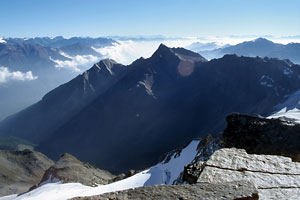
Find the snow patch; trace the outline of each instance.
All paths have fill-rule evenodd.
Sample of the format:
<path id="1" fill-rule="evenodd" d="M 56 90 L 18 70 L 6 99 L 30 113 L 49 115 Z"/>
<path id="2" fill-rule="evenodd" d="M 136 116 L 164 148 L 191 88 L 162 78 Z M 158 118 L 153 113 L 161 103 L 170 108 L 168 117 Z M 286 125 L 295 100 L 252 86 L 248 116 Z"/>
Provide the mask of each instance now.
<path id="1" fill-rule="evenodd" d="M 163 162 L 160 163 L 150 168 L 149 172 L 151 175 L 150 177 L 145 184 L 145 186 L 160 184 L 163 184 L 172 185 L 177 178 L 178 178 L 180 174 L 183 170 L 185 165 L 191 163 L 197 154 L 197 146 L 199 143 L 199 141 L 193 140 L 187 147 L 180 152 L 180 154 L 174 153 L 169 161 L 165 163 Z"/>
<path id="2" fill-rule="evenodd" d="M 11 200 L 17 197 L 19 195 L 16 194 L 12 194 L 14 195 L 11 195 L 0 197 L 1 200 Z"/>
<path id="3" fill-rule="evenodd" d="M 145 80 L 141 81 L 139 81 L 139 84 L 144 86 L 148 95 L 153 96 L 151 97 L 156 98 L 153 93 L 152 89 L 153 81 L 153 75 L 151 74 L 145 74 Z"/>
<path id="4" fill-rule="evenodd" d="M 291 75 L 293 72 L 291 69 L 287 67 L 287 68 L 284 69 L 283 74 L 288 76 L 291 77 Z"/>
<path id="5" fill-rule="evenodd" d="M 283 103 L 276 106 L 275 107 L 274 109 L 276 110 L 273 114 L 266 118 L 279 118 L 281 117 L 293 119 L 295 122 L 300 123 L 300 90 L 297 91 L 288 97 L 288 99 Z"/>
<path id="6" fill-rule="evenodd" d="M 273 87 L 274 80 L 268 76 L 264 75 L 260 78 L 259 83 L 260 81 L 260 85 L 268 87 Z"/>

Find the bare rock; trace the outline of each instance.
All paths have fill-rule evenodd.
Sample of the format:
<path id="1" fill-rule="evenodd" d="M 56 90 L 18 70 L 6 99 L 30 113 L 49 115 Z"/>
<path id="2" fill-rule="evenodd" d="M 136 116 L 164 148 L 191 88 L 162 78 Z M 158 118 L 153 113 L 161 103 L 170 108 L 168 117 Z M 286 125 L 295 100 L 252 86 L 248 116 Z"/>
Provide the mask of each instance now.
<path id="1" fill-rule="evenodd" d="M 48 159 L 44 154 L 38 152 L 34 152 L 30 150 L 16 151 L 0 150 L 0 196 L 3 196 L 13 194 L 26 192 L 32 185 L 38 184 L 42 177 L 44 173 L 50 166 L 54 164 L 52 160 Z"/>
<path id="2" fill-rule="evenodd" d="M 196 183 L 205 165 L 205 162 L 195 162 L 197 163 L 192 163 L 184 167 L 183 178 L 183 182 L 188 182 L 186 183 L 192 184 Z"/>
<path id="3" fill-rule="evenodd" d="M 223 134 L 223 138 L 225 147 L 231 148 L 232 147 L 244 149 L 249 153 L 262 154 L 281 155 L 290 157 L 295 161 L 299 161 L 300 149 L 299 140 L 300 142 L 300 125 L 292 121 L 279 119 L 268 119 L 256 116 L 235 113 L 230 115 L 226 117 L 227 123 L 227 127 Z"/>
<path id="4" fill-rule="evenodd" d="M 92 165 L 80 161 L 72 155 L 65 153 L 61 157 L 57 162 L 46 171 L 39 185 L 51 182 L 57 182 L 59 181 L 64 183 L 75 182 L 81 183 L 85 185 L 91 186 L 95 186 L 98 184 L 106 184 L 110 182 L 115 176 L 108 172 L 94 167 Z"/>
<path id="5" fill-rule="evenodd" d="M 248 154 L 244 149 L 227 148 L 217 150 L 206 163 L 197 181 L 197 182 L 220 183 L 231 181 L 240 181 L 242 180 L 252 182 L 258 188 L 260 199 L 299 199 L 300 193 L 300 164 L 296 162 L 292 162 L 291 158 L 287 157 L 270 155 L 254 155 Z"/>
<path id="6" fill-rule="evenodd" d="M 159 200 L 163 199 L 166 200 L 200 200 L 198 199 L 213 200 L 217 199 L 220 200 L 234 200 L 255 200 L 259 199 L 257 190 L 254 185 L 248 182 L 244 181 L 239 181 L 235 182 L 226 182 L 218 184 L 201 183 L 190 185 L 178 185 L 174 186 L 158 185 L 143 187 L 121 191 L 90 197 L 82 197 L 74 198 L 74 200 L 94 200 L 98 199 L 105 200 L 154 200 L 152 199 Z"/>

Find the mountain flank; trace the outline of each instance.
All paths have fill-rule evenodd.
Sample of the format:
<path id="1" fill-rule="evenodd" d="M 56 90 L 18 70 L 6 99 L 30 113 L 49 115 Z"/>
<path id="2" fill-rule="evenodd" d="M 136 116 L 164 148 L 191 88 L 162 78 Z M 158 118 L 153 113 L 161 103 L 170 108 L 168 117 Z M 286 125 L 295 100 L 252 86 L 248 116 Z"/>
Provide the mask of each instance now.
<path id="1" fill-rule="evenodd" d="M 232 55 L 227 55 L 221 58 L 208 61 L 198 54 L 181 48 L 169 48 L 162 44 L 149 59 L 140 58 L 127 67 L 110 60 L 103 60 L 96 64 L 89 70 L 67 83 L 46 94 L 40 102 L 0 122 L 0 131 L 7 134 L 23 138 L 38 144 L 37 149 L 56 161 L 62 153 L 67 152 L 102 169 L 108 170 L 115 174 L 124 173 L 131 169 L 141 170 L 151 166 L 158 162 L 160 156 L 184 144 L 193 138 L 202 136 L 207 133 L 218 134 L 226 127 L 225 117 L 230 113 L 237 112 L 267 116 L 274 112 L 274 107 L 286 100 L 288 96 L 299 90 L 300 86 L 300 66 L 284 60 L 265 58 L 255 58 Z"/>

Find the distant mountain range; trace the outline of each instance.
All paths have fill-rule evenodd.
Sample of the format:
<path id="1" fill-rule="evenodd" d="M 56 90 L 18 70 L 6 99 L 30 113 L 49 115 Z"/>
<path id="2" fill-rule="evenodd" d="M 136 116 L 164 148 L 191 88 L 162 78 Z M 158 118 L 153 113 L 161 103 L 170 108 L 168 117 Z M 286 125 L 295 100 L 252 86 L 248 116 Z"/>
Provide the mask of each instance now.
<path id="1" fill-rule="evenodd" d="M 221 48 L 213 49 L 214 50 L 197 51 L 207 59 L 220 58 L 227 54 L 235 54 L 241 56 L 245 56 L 254 57 L 258 56 L 263 58 L 264 57 L 276 58 L 283 59 L 288 59 L 295 63 L 300 64 L 300 43 L 290 43 L 286 45 L 275 43 L 271 41 L 264 38 L 258 38 L 258 39 L 251 41 L 244 42 L 236 45 L 230 46 L 226 46 Z"/>
<path id="2" fill-rule="evenodd" d="M 83 71 L 104 57 L 98 50 L 99 48 L 106 47 L 118 44 L 114 39 L 103 38 L 75 37 L 67 39 L 60 36 L 52 38 L 48 37 L 26 38 L 1 38 L 0 43 L 0 92 L 1 96 L 0 107 L 0 120 L 40 100 L 44 94 L 58 86 L 70 80 Z M 288 59 L 295 63 L 300 63 L 299 52 L 300 44 L 294 43 L 285 45 L 277 44 L 263 38 L 262 38 L 232 46 L 227 45 L 223 46 L 219 43 L 212 42 L 208 43 L 195 43 L 186 47 L 194 52 L 198 52 L 207 59 L 220 58 L 227 54 L 235 54 L 241 56 L 262 57 L 268 57 L 284 59 Z M 136 42 L 176 40 L 181 38 L 167 38 L 162 36 L 144 37 L 118 37 L 116 36 L 112 38 L 123 41 L 126 40 L 132 40 Z M 126 48 L 121 51 L 126 54 Z"/>
<path id="3" fill-rule="evenodd" d="M 51 38 L 47 37 L 40 38 L 5 38 L 1 40 L 0 47 L 0 92 L 1 96 L 0 107 L 0 119 L 10 114 L 12 114 L 40 100 L 42 96 L 59 85 L 68 81 L 78 74 L 80 68 L 86 70 L 93 63 L 97 62 L 103 56 L 93 49 L 111 45 L 117 41 L 104 38 L 87 38 L 75 37 L 68 39 L 61 37 Z M 29 72 L 31 76 L 26 79 Z"/>
<path id="4" fill-rule="evenodd" d="M 214 50 L 216 49 L 230 46 L 229 44 L 225 45 L 214 42 L 203 43 L 199 42 L 194 42 L 196 43 L 192 43 L 192 44 L 185 47 L 187 49 L 195 52 L 206 51 Z"/>
<path id="5" fill-rule="evenodd" d="M 232 112 L 254 113 L 269 116 L 274 110 L 274 106 L 286 100 L 288 96 L 300 88 L 300 66 L 285 60 L 262 58 L 241 57 L 234 55 L 227 55 L 221 58 L 208 61 L 198 54 L 182 48 L 169 48 L 164 45 L 160 45 L 156 52 L 148 59 L 139 59 L 126 67 L 111 60 L 103 60 L 96 64 L 89 70 L 45 95 L 41 101 L 14 115 L 0 122 L 0 132 L 25 139 L 38 144 L 37 149 L 54 159 L 58 158 L 60 154 L 67 152 L 72 154 L 84 161 L 88 161 L 103 169 L 107 169 L 116 173 L 123 172 L 129 169 L 143 169 L 156 163 L 161 155 L 187 142 L 192 138 L 208 133 L 216 134 L 225 128 L 225 116 Z"/>

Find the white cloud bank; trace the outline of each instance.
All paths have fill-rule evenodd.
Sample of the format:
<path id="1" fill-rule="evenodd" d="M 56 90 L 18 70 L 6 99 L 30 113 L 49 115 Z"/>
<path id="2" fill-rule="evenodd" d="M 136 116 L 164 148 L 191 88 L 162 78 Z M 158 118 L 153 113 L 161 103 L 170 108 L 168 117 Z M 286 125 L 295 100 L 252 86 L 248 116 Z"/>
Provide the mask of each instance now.
<path id="1" fill-rule="evenodd" d="M 5 83 L 9 81 L 28 81 L 35 80 L 39 77 L 36 76 L 33 76 L 32 71 L 25 72 L 25 73 L 18 71 L 11 71 L 6 67 L 0 66 L 0 84 L 3 83 Z"/>
<path id="2" fill-rule="evenodd" d="M 131 40 L 123 41 L 118 41 L 118 43 L 114 43 L 113 46 L 111 46 L 100 48 L 93 48 L 96 52 L 100 53 L 103 57 L 104 58 L 109 58 L 126 65 L 131 63 L 135 60 L 141 57 L 147 58 L 151 56 L 155 51 L 161 43 L 163 43 L 169 47 L 184 47 L 198 41 L 197 39 L 191 38 L 184 38 L 180 40 L 163 40 L 141 41 L 135 41 Z"/>
<path id="3" fill-rule="evenodd" d="M 59 52 L 65 57 L 70 59 L 68 60 L 56 60 L 49 58 L 56 63 L 56 67 L 59 68 L 69 69 L 70 70 L 77 73 L 87 69 L 97 62 L 101 59 L 108 58 L 115 60 L 119 63 L 127 65 L 130 64 L 137 59 L 141 57 L 147 58 L 151 56 L 162 42 L 169 47 L 177 47 L 190 48 L 190 45 L 196 43 L 206 44 L 213 43 L 220 47 L 227 45 L 234 45 L 246 41 L 250 41 L 258 38 L 259 37 L 263 37 L 272 41 L 285 44 L 291 42 L 300 42 L 300 37 L 288 37 L 262 36 L 251 35 L 249 36 L 208 36 L 199 38 L 195 37 L 175 38 L 158 39 L 148 40 L 119 40 L 111 46 L 99 48 L 92 47 L 94 51 L 95 51 L 102 55 L 97 56 L 91 55 L 81 55 L 71 56 L 63 52 Z"/>
<path id="4" fill-rule="evenodd" d="M 81 55 L 71 56 L 63 52 L 60 52 L 60 54 L 67 58 L 71 59 L 69 60 L 57 60 L 53 59 L 50 57 L 51 60 L 56 63 L 56 67 L 59 68 L 63 68 L 71 70 L 75 72 L 81 72 L 81 69 L 79 68 L 85 67 L 84 70 L 86 70 L 86 67 L 90 67 L 99 60 L 99 58 L 95 56 L 91 55 Z"/>
<path id="5" fill-rule="evenodd" d="M 194 37 L 190 37 L 173 39 L 147 40 L 119 40 L 111 46 L 100 48 L 92 48 L 97 52 L 104 56 L 100 58 L 108 58 L 113 59 L 119 63 L 127 65 L 131 63 L 135 60 L 141 57 L 147 58 L 151 56 L 158 47 L 160 43 L 163 43 L 169 47 L 181 47 L 188 48 L 191 44 L 199 42 L 199 43 L 204 44 L 214 43 L 218 46 L 221 47 L 225 45 L 234 45 L 246 41 L 250 41 L 262 37 L 278 43 L 286 44 L 290 42 L 300 42 L 300 37 L 285 37 L 267 36 L 263 36 L 252 35 L 248 36 L 209 36 L 198 38 Z"/>

